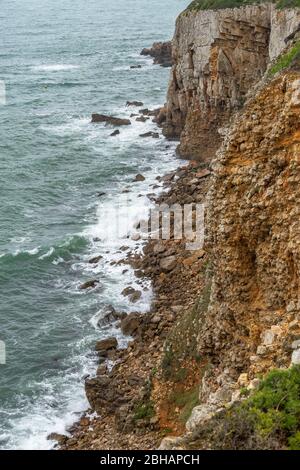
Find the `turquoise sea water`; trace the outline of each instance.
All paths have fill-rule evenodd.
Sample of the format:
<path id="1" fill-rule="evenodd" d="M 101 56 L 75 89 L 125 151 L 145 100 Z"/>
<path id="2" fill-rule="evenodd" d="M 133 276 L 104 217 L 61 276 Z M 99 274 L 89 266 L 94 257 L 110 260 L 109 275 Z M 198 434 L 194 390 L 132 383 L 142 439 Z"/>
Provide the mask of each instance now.
<path id="1" fill-rule="evenodd" d="M 119 137 L 109 137 L 113 129 L 89 123 L 91 112 L 98 112 L 126 116 L 135 110 L 124 107 L 127 100 L 142 100 L 146 107 L 153 108 L 164 103 L 170 69 L 152 65 L 152 61 L 139 55 L 140 50 L 158 40 L 166 40 L 172 37 L 176 15 L 190 2 L 183 0 L 36 0 L 11 0 L 0 4 L 0 79 L 6 84 L 7 102 L 0 109 L 0 339 L 5 342 L 7 354 L 6 365 L 0 365 L 0 449 L 46 449 L 54 444 L 45 438 L 52 431 L 63 432 L 87 406 L 84 391 L 84 375 L 94 373 L 96 365 L 93 346 L 97 339 L 113 334 L 120 335 L 116 327 L 98 328 L 98 322 L 108 304 L 128 311 L 133 308 L 120 293 L 128 285 L 138 286 L 131 269 L 123 274 L 124 267 L 111 264 L 124 256 L 119 249 L 122 245 L 136 246 L 126 238 L 139 218 L 146 215 L 150 203 L 146 195 L 156 176 L 177 166 L 173 144 L 167 147 L 164 139 L 139 139 L 138 135 L 154 128 L 154 124 L 133 122 L 132 127 L 122 128 Z M 151 289 L 144 285 L 143 297 L 134 309 L 147 310 L 151 297 Z M 83 281 L 96 278 L 100 280 L 99 287 L 93 291 L 83 291 L 78 288 Z M 98 254 L 104 257 L 98 266 L 89 265 L 88 260 Z M 119 233 L 117 237 L 115 218 L 111 215 L 117 206 L 119 210 Z M 136 173 L 145 174 L 146 182 L 131 183 Z M 141 69 L 130 69 L 130 65 L 142 65 Z M 100 199 L 96 194 L 100 192 L 106 192 Z M 120 344 L 125 344 L 125 339 L 119 336 Z M 130 193 L 121 192 L 128 186 Z"/>

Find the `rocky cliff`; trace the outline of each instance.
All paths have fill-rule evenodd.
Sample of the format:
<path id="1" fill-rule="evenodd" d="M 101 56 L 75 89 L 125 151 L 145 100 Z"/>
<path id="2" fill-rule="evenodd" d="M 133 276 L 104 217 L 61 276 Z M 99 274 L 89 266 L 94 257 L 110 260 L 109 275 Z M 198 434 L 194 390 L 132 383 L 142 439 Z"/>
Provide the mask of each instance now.
<path id="1" fill-rule="evenodd" d="M 110 337 L 109 348 L 113 345 L 114 367 L 110 370 L 103 364 L 99 366 L 96 377 L 86 381 L 86 389 L 90 404 L 102 418 L 82 418 L 70 439 L 62 438 L 67 449 L 152 449 L 158 447 L 163 436 L 162 449 L 300 449 L 300 189 L 300 9 L 276 10 L 274 5 L 268 4 L 229 10 L 207 11 L 186 11 L 177 21 L 173 53 L 175 61 L 168 96 L 166 132 L 169 136 L 181 135 L 180 152 L 211 162 L 196 161 L 161 179 L 169 189 L 155 202 L 166 205 L 200 203 L 206 206 L 206 235 L 204 248 L 193 252 L 186 249 L 185 240 L 152 240 L 147 243 L 141 257 L 131 254 L 128 259 L 138 275 L 150 278 L 156 295 L 150 313 L 125 315 L 121 323 L 122 331 L 134 337 L 126 350 L 115 350 L 115 341 Z M 96 350 L 104 349 L 102 340 Z"/>
<path id="2" fill-rule="evenodd" d="M 249 89 L 261 78 L 265 71 L 270 58 L 274 59 L 285 47 L 284 39 L 294 30 L 300 19 L 300 14 L 294 10 L 285 9 L 280 11 L 272 4 L 249 5 L 242 8 L 211 10 L 196 10 L 189 8 L 180 15 L 176 23 L 176 28 L 173 40 L 173 55 L 174 65 L 172 70 L 167 99 L 167 117 L 164 129 L 165 136 L 169 138 L 180 138 L 179 154 L 184 157 L 210 161 L 220 145 L 224 134 L 224 126 L 227 127 L 232 112 L 242 107 Z"/>
<path id="3" fill-rule="evenodd" d="M 205 312 L 197 307 L 198 328 L 196 349 L 205 370 L 200 385 L 199 405 L 195 407 L 186 425 L 188 434 L 181 438 L 166 438 L 162 448 L 274 448 L 299 448 L 298 423 L 286 428 L 284 422 L 290 421 L 293 414 L 298 415 L 291 403 L 289 395 L 300 382 L 300 369 L 289 369 L 300 365 L 300 329 L 299 274 L 300 238 L 299 211 L 300 193 L 298 188 L 300 180 L 299 164 L 300 148 L 300 43 L 298 39 L 272 64 L 261 83 L 252 90 L 244 107 L 236 116 L 221 148 L 212 162 L 213 176 L 207 198 L 206 248 L 210 261 L 210 298 Z M 243 388 L 246 396 L 258 388 L 258 392 L 241 404 Z M 273 373 L 264 383 L 261 378 L 271 370 L 277 368 L 283 371 Z M 299 388 L 296 388 L 295 403 L 299 403 Z"/>

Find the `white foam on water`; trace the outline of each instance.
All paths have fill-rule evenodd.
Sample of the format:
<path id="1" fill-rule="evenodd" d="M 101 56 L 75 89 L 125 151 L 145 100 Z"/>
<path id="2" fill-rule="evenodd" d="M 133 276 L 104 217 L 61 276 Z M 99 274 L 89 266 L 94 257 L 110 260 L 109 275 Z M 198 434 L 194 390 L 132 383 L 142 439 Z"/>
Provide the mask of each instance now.
<path id="1" fill-rule="evenodd" d="M 66 359 L 66 368 L 40 384 L 32 384 L 38 391 L 34 394 L 37 398 L 24 404 L 21 396 L 17 415 L 9 417 L 7 426 L 10 432 L 3 436 L 1 446 L 10 449 L 52 449 L 55 443 L 46 438 L 52 432 L 64 434 L 88 407 L 82 377 L 87 374 L 93 375 L 97 369 L 96 357 L 90 354 L 90 343 L 111 335 L 116 337 L 120 348 L 125 348 L 131 338 L 124 337 L 116 323 L 108 326 L 99 326 L 99 321 L 105 314 L 105 305 L 112 304 L 117 310 L 128 312 L 133 311 L 148 312 L 153 295 L 150 282 L 137 279 L 131 266 L 122 262 L 126 257 L 127 252 L 119 249 L 126 245 L 131 252 L 140 253 L 145 240 L 134 241 L 131 237 L 136 231 L 136 224 L 141 220 L 147 219 L 152 204 L 147 196 L 149 192 L 161 192 L 161 186 L 154 191 L 149 185 L 157 183 L 156 177 L 173 170 L 178 166 L 178 162 L 174 157 L 175 144 L 170 143 L 168 151 L 161 146 L 162 139 L 138 139 L 140 134 L 157 128 L 151 119 L 144 124 L 132 120 L 132 125 L 120 130 L 121 134 L 113 141 L 121 151 L 139 143 L 140 149 L 150 146 L 153 153 L 151 169 L 141 170 L 145 177 L 145 181 L 133 182 L 133 175 L 117 182 L 111 195 L 98 202 L 96 208 L 96 222 L 88 225 L 81 235 L 90 241 L 90 251 L 85 254 L 82 259 L 73 263 L 71 270 L 93 278 L 98 277 L 102 286 L 98 291 L 99 300 L 103 306 L 87 318 L 75 313 L 74 322 L 87 322 L 92 326 L 89 334 L 71 346 L 81 353 Z M 96 136 L 113 131 L 102 126 L 90 125 L 90 118 L 81 118 L 75 119 L 69 117 L 65 125 L 46 127 L 49 131 L 63 134 L 78 132 L 85 133 L 85 138 L 92 140 Z M 78 281 L 71 283 L 67 280 L 58 279 L 55 287 L 78 294 L 82 300 L 80 311 L 85 312 L 94 302 L 86 291 L 78 291 Z M 142 292 L 141 298 L 134 305 L 122 293 L 123 289 L 129 285 Z M 143 159 L 134 152 L 130 159 L 130 164 L 149 164 L 147 159 Z M 113 110 L 113 115 L 130 115 L 135 109 L 123 107 Z M 104 257 L 97 266 L 87 263 L 88 259 L 99 254 Z M 50 247 L 40 255 L 40 260 L 52 256 L 54 248 Z M 56 264 L 64 261 L 59 257 L 52 262 Z M 129 187 L 130 193 L 122 193 L 124 187 Z M 35 248 L 31 253 L 38 253 L 39 249 Z"/>
<path id="2" fill-rule="evenodd" d="M 72 70 L 80 68 L 80 66 L 79 65 L 65 64 L 43 64 L 45 65 L 40 65 L 32 67 L 32 70 L 36 71 L 49 72 L 55 72 Z"/>

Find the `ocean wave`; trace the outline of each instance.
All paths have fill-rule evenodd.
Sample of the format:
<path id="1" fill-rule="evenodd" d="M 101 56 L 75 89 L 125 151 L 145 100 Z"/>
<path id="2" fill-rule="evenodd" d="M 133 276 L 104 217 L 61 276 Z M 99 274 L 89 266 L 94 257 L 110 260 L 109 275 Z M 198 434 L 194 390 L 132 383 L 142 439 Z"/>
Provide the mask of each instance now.
<path id="1" fill-rule="evenodd" d="M 80 68 L 80 66 L 79 65 L 63 64 L 51 64 L 45 65 L 47 64 L 43 65 L 40 65 L 32 67 L 32 70 L 36 71 L 53 72 L 66 71 Z"/>
<path id="2" fill-rule="evenodd" d="M 16 262 L 27 261 L 35 257 L 38 261 L 42 261 L 47 260 L 53 262 L 61 262 L 68 259 L 75 254 L 80 252 L 88 245 L 89 241 L 86 237 L 79 235 L 74 235 L 62 242 L 57 244 L 56 246 L 46 247 L 36 247 L 32 249 L 18 249 L 14 252 L 10 253 L 4 253 L 0 254 L 0 264 L 11 263 Z"/>

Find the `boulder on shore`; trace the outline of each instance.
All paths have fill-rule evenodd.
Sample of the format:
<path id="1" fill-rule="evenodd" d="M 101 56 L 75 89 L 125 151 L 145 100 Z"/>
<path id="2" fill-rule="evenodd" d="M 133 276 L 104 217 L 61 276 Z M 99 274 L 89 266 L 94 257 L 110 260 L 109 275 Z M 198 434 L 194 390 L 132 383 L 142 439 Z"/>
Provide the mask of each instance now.
<path id="1" fill-rule="evenodd" d="M 68 439 L 69 438 L 65 435 L 64 435 L 57 433 L 52 433 L 47 436 L 47 440 L 57 441 L 58 444 L 61 445 L 65 444 Z"/>
<path id="2" fill-rule="evenodd" d="M 121 325 L 121 329 L 123 334 L 129 336 L 133 335 L 137 330 L 140 324 L 140 315 L 136 313 L 130 313 L 127 317 L 122 320 Z"/>
<path id="3" fill-rule="evenodd" d="M 106 125 L 121 126 L 127 125 L 131 125 L 131 121 L 129 119 L 123 118 L 119 118 L 96 113 L 95 113 L 93 114 L 92 115 L 92 123 L 106 123 Z"/>
<path id="4" fill-rule="evenodd" d="M 145 48 L 141 51 L 141 55 L 148 56 L 152 57 L 154 60 L 153 59 L 154 64 L 158 64 L 164 67 L 170 67 L 173 65 L 172 50 L 172 44 L 171 40 L 166 42 L 155 42 L 152 46 L 151 48 Z"/>
<path id="5" fill-rule="evenodd" d="M 158 139 L 159 137 L 159 133 L 151 131 L 144 133 L 139 135 L 139 137 L 146 138 L 150 137 Z"/>
<path id="6" fill-rule="evenodd" d="M 84 282 L 86 283 L 81 284 L 80 288 L 81 290 L 85 290 L 90 288 L 94 288 L 99 284 L 99 280 L 90 280 L 88 281 Z"/>
<path id="7" fill-rule="evenodd" d="M 134 179 L 135 182 L 140 182 L 145 180 L 145 177 L 141 174 L 137 174 Z"/>
<path id="8" fill-rule="evenodd" d="M 127 101 L 126 104 L 127 107 L 131 106 L 140 107 L 144 105 L 144 103 L 140 101 Z"/>
<path id="9" fill-rule="evenodd" d="M 95 349 L 100 355 L 101 356 L 105 357 L 107 356 L 109 351 L 117 349 L 118 345 L 118 342 L 116 338 L 115 337 L 111 337 L 97 342 L 95 348 Z"/>
<path id="10" fill-rule="evenodd" d="M 163 258 L 160 262 L 160 267 L 163 272 L 169 272 L 173 270 L 176 266 L 177 264 L 177 260 L 176 256 L 170 256 Z"/>

